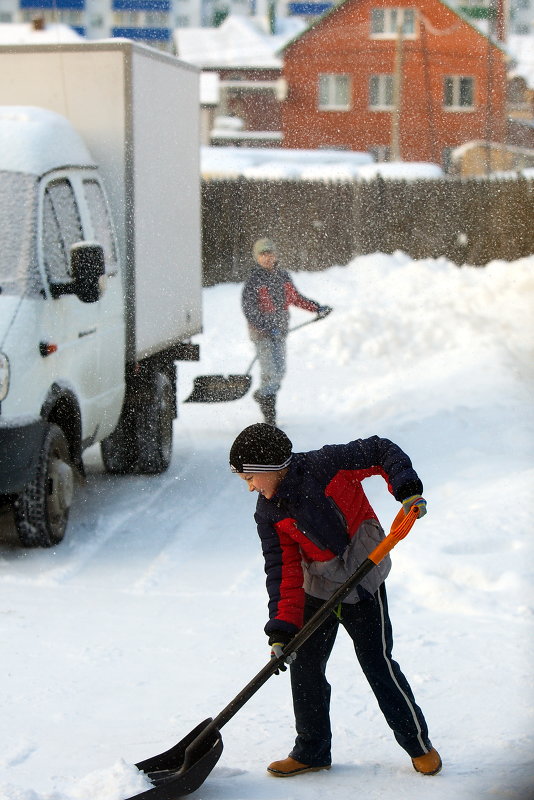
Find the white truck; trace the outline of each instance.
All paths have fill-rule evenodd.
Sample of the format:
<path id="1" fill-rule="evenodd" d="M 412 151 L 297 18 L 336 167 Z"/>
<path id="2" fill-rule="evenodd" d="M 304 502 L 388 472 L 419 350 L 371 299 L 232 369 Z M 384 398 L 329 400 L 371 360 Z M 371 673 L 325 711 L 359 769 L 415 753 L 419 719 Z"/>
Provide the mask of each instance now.
<path id="1" fill-rule="evenodd" d="M 11 504 L 21 545 L 50 547 L 62 541 L 66 528 L 77 474 L 83 474 L 83 450 L 99 442 L 105 469 L 111 473 L 161 473 L 171 460 L 173 420 L 176 416 L 176 360 L 198 360 L 198 348 L 189 338 L 201 330 L 201 263 L 198 71 L 171 56 L 122 39 L 70 45 L 0 47 L 0 499 Z"/>

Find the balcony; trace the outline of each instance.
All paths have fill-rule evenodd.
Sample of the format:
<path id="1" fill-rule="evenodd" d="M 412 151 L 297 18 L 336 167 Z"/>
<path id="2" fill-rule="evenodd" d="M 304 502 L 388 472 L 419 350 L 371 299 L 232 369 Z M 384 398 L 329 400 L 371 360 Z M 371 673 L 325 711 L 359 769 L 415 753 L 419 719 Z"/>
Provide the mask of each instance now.
<path id="1" fill-rule="evenodd" d="M 288 5 L 288 11 L 290 15 L 307 16 L 320 16 L 333 7 L 334 4 L 329 2 L 290 2 Z"/>
<path id="2" fill-rule="evenodd" d="M 113 27 L 111 31 L 112 37 L 119 38 L 126 38 L 134 40 L 148 42 L 152 41 L 157 42 L 170 41 L 172 36 L 172 31 L 167 28 L 137 27 Z"/>
<path id="3" fill-rule="evenodd" d="M 19 5 L 20 9 L 37 9 L 70 10 L 81 11 L 85 10 L 86 5 L 85 0 L 19 0 Z"/>
<path id="4" fill-rule="evenodd" d="M 171 9 L 171 0 L 113 0 L 112 5 L 113 11 L 138 11 L 161 12 L 168 13 Z"/>

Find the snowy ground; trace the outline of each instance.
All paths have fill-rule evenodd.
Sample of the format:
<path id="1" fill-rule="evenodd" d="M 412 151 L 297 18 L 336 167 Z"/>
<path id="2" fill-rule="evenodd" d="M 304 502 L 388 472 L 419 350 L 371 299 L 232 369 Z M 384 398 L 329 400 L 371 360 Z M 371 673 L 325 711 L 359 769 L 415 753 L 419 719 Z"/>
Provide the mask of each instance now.
<path id="1" fill-rule="evenodd" d="M 424 482 L 430 511 L 395 550 L 388 594 L 396 637 L 394 654 L 409 677 L 445 766 L 435 779 L 417 775 L 389 731 L 351 653 L 346 637 L 340 634 L 328 671 L 333 688 L 334 764 L 332 771 L 283 781 L 265 775 L 265 764 L 288 753 L 294 736 L 287 674 L 272 678 L 223 730 L 223 757 L 192 800 L 347 800 L 530 800 L 534 796 L 532 650 L 533 387 L 532 332 L 534 257 L 513 264 L 491 263 L 486 269 L 458 268 L 442 260 L 414 262 L 401 254 L 387 256 L 373 254 L 324 272 L 295 275 L 300 291 L 336 309 L 327 319 L 294 333 L 289 341 L 289 372 L 280 395 L 280 422 L 299 451 L 376 433 L 395 440 L 409 452 Z M 0 522 L 0 637 L 2 644 L 0 710 L 0 800 L 123 800 L 147 786 L 132 764 L 172 746 L 204 718 L 217 714 L 266 662 L 266 598 L 260 549 L 252 518 L 254 498 L 227 468 L 228 447 L 242 427 L 259 419 L 251 395 L 233 404 L 180 406 L 172 468 L 163 477 L 106 477 L 96 447 L 87 453 L 88 480 L 78 493 L 68 536 L 56 550 L 23 551 L 16 546 L 8 516 Z M 202 362 L 181 367 L 180 400 L 189 393 L 195 374 L 243 371 L 253 356 L 239 308 L 239 285 L 224 285 L 205 290 L 205 334 L 201 335 Z M 398 508 L 379 478 L 366 484 L 385 527 L 390 524 Z M 292 323 L 307 318 L 299 311 Z"/>

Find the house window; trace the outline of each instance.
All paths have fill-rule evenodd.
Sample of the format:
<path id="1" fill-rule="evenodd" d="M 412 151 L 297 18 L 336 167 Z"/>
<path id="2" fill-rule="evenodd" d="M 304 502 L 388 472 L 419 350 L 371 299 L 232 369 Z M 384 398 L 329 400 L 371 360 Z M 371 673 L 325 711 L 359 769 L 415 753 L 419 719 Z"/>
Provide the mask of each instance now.
<path id="1" fill-rule="evenodd" d="M 374 38 L 394 38 L 397 37 L 400 26 L 404 37 L 415 38 L 416 33 L 416 10 L 412 8 L 381 7 L 372 9 L 371 16 L 371 36 Z"/>
<path id="2" fill-rule="evenodd" d="M 348 110 L 350 107 L 350 76 L 343 74 L 319 74 L 318 95 L 319 95 L 318 104 L 320 110 Z"/>
<path id="3" fill-rule="evenodd" d="M 462 76 L 446 76 L 444 79 L 444 108 L 454 110 L 474 109 L 474 78 Z"/>
<path id="4" fill-rule="evenodd" d="M 164 12 L 154 11 L 146 11 L 144 20 L 145 26 L 152 27 L 165 27 L 168 22 L 168 14 Z"/>
<path id="5" fill-rule="evenodd" d="M 390 109 L 394 106 L 393 93 L 393 75 L 389 74 L 377 74 L 370 76 L 369 83 L 369 108 L 377 110 Z"/>

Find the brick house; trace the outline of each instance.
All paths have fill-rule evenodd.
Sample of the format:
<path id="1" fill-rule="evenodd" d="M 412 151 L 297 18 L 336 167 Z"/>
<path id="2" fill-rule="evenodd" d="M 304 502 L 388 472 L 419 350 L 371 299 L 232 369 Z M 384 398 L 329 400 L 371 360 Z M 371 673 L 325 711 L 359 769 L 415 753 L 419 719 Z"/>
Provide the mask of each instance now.
<path id="1" fill-rule="evenodd" d="M 400 7 L 387 0 L 344 0 L 282 49 L 283 75 L 287 82 L 288 96 L 282 104 L 283 146 L 290 148 L 336 147 L 371 152 L 380 160 L 431 161 L 448 167 L 451 150 L 469 140 L 505 141 L 506 71 L 504 50 L 452 9 L 438 0 L 413 0 L 410 6 Z"/>

